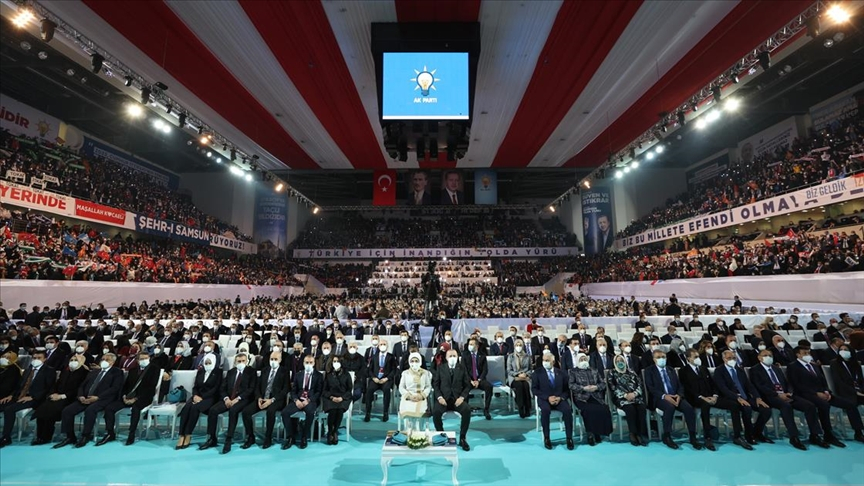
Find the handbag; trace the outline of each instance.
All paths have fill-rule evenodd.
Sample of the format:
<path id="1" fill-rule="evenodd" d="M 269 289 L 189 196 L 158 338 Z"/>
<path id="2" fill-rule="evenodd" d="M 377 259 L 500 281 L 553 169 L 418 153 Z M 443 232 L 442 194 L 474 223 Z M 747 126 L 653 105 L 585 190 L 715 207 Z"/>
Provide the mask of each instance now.
<path id="1" fill-rule="evenodd" d="M 187 400 L 187 392 L 183 386 L 178 386 L 172 390 L 168 393 L 167 398 L 168 403 L 174 404 L 184 402 Z"/>

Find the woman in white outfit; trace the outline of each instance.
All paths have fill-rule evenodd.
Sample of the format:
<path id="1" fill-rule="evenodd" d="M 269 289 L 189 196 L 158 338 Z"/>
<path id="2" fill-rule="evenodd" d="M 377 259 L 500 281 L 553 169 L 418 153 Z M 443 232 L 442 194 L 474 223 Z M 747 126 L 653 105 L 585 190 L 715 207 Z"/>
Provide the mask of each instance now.
<path id="1" fill-rule="evenodd" d="M 428 397 L 431 393 L 432 389 L 431 385 L 432 375 L 429 371 L 421 368 L 422 357 L 419 353 L 415 352 L 409 355 L 408 363 L 409 367 L 402 373 L 399 387 L 401 398 L 399 409 L 400 416 L 407 420 L 411 419 L 415 420 L 425 415 L 428 405 Z M 417 429 L 416 422 L 414 427 L 407 427 L 413 429 Z"/>

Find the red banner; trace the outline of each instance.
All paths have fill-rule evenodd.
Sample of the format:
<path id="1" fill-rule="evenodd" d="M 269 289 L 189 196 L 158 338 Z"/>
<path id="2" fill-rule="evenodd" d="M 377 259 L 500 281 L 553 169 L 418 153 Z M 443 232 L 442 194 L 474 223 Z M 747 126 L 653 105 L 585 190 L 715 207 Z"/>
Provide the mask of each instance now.
<path id="1" fill-rule="evenodd" d="M 126 213 L 124 210 L 113 208 L 87 201 L 75 199 L 74 215 L 76 216 L 120 226 L 125 225 Z"/>
<path id="2" fill-rule="evenodd" d="M 375 170 L 373 180 L 373 206 L 394 206 L 396 202 L 396 170 Z"/>

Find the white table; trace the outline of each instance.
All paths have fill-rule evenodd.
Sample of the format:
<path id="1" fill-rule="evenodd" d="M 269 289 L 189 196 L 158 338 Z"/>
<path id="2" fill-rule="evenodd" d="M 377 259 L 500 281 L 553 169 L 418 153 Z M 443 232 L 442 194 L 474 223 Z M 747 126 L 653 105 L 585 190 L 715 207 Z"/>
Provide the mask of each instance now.
<path id="1" fill-rule="evenodd" d="M 459 462 L 457 452 L 458 446 L 455 440 L 457 434 L 453 431 L 444 432 L 450 440 L 449 445 L 439 446 L 429 446 L 423 449 L 417 450 L 410 449 L 407 445 L 403 446 L 394 445 L 389 442 L 389 438 L 385 440 L 382 450 L 381 461 L 381 466 L 383 474 L 382 486 L 386 486 L 388 479 L 388 469 L 394 459 L 405 458 L 414 458 L 424 460 L 435 458 L 443 458 L 452 464 L 452 485 L 458 486 L 457 474 Z"/>

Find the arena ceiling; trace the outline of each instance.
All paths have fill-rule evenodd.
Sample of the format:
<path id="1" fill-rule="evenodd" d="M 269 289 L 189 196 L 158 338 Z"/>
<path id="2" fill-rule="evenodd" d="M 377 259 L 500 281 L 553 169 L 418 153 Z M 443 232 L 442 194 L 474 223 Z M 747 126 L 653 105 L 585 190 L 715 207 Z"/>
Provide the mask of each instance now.
<path id="1" fill-rule="evenodd" d="M 621 150 L 658 122 L 657 113 L 674 109 L 808 7 L 813 1 L 579 1 L 403 0 L 268 2 L 248 0 L 123 2 L 51 0 L 38 2 L 152 82 L 163 81 L 174 99 L 247 152 L 261 154 L 263 166 L 273 170 L 412 168 L 426 165 L 410 153 L 408 162 L 393 161 L 384 151 L 379 119 L 374 64 L 370 43 L 370 25 L 374 22 L 480 22 L 481 38 L 470 147 L 464 158 L 443 167 L 568 168 L 587 171 L 605 162 L 609 153 Z"/>

